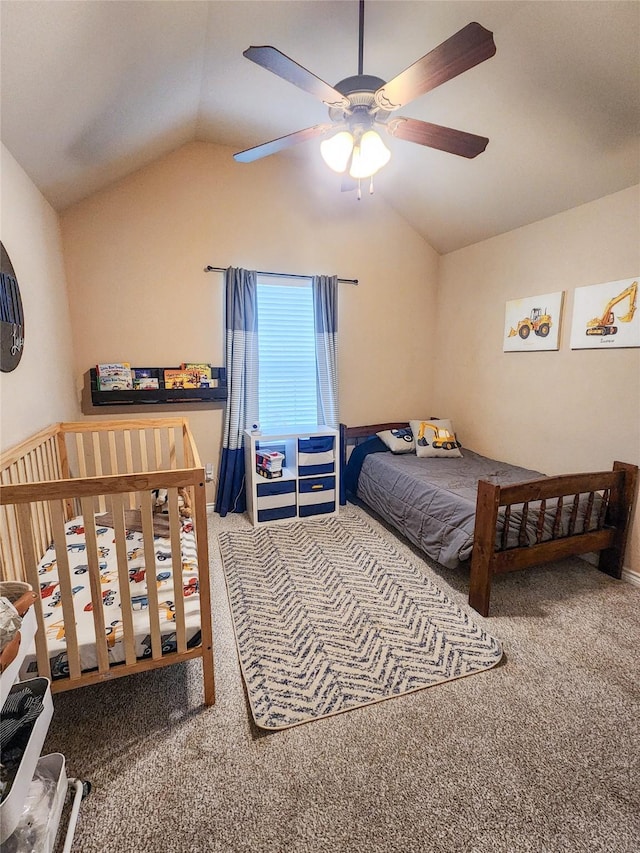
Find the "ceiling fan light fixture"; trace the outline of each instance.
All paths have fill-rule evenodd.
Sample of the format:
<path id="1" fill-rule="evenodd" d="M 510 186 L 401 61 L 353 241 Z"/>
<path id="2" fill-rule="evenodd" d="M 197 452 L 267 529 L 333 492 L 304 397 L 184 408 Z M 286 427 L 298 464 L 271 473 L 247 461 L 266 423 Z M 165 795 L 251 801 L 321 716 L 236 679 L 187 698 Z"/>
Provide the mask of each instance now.
<path id="1" fill-rule="evenodd" d="M 362 135 L 358 145 L 354 146 L 350 172 L 350 176 L 355 179 L 367 178 L 372 176 L 388 163 L 392 153 L 384 144 L 378 133 L 373 130 L 369 130 Z"/>
<path id="2" fill-rule="evenodd" d="M 312 95 L 327 107 L 332 124 L 317 124 L 234 154 L 236 161 L 249 162 L 273 154 L 313 138 L 324 137 L 320 149 L 323 159 L 332 170 L 342 174 L 347 173 L 358 182 L 373 176 L 389 161 L 391 153 L 374 129 L 383 127 L 390 135 L 403 140 L 471 159 L 484 151 L 489 141 L 484 137 L 416 119 L 399 116 L 389 120 L 395 110 L 492 57 L 497 52 L 492 33 L 476 22 L 471 22 L 389 81 L 363 73 L 364 33 L 364 0 L 359 0 L 359 41 L 358 74 L 345 78 L 332 86 L 271 45 L 250 46 L 243 54 L 248 59 Z M 341 186 L 348 188 L 350 182 L 346 179 Z"/>
<path id="3" fill-rule="evenodd" d="M 327 165 L 334 171 L 340 173 L 344 173 L 347 167 L 349 160 L 354 149 L 354 139 L 351 133 L 347 131 L 341 131 L 328 139 L 324 140 L 320 146 L 321 155 Z"/>

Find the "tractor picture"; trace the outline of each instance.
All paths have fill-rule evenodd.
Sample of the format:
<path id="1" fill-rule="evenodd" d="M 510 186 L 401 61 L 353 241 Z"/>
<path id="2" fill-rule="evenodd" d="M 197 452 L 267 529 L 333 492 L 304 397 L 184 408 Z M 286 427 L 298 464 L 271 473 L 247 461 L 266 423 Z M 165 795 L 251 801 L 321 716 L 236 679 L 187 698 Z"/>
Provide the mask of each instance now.
<path id="1" fill-rule="evenodd" d="M 102 592 L 102 603 L 104 607 L 114 605 L 116 594 L 115 590 L 108 589 L 103 591 Z M 84 611 L 89 612 L 93 611 L 93 602 L 91 601 L 84 606 Z"/>
<path id="2" fill-rule="evenodd" d="M 631 322 L 635 314 L 638 285 L 636 280 L 631 285 L 609 301 L 604 310 L 602 315 L 587 322 L 586 333 L 587 336 L 605 336 L 617 334 L 618 330 L 613 309 L 617 304 L 629 298 L 629 309 L 626 314 L 618 316 L 619 322 L 626 323 Z"/>
<path id="3" fill-rule="evenodd" d="M 177 650 L 176 632 L 166 634 L 161 634 L 161 648 L 162 654 L 166 654 L 174 652 Z M 147 635 L 141 642 L 143 647 L 142 654 L 143 658 L 152 656 L 151 636 Z"/>
<path id="4" fill-rule="evenodd" d="M 517 329 L 512 327 L 509 333 L 509 337 L 513 337 L 517 335 L 523 340 L 527 340 L 533 331 L 537 336 L 545 338 L 548 336 L 552 323 L 551 316 L 540 308 L 536 307 L 531 309 L 529 316 L 518 322 Z"/>
<path id="5" fill-rule="evenodd" d="M 40 597 L 43 599 L 51 597 L 55 589 L 58 585 L 58 582 L 54 582 L 50 583 L 40 583 Z"/>
<path id="6" fill-rule="evenodd" d="M 406 442 L 410 444 L 413 440 L 413 434 L 410 428 L 400 428 L 398 429 L 392 429 L 391 432 L 393 436 Z"/>
<path id="7" fill-rule="evenodd" d="M 74 574 L 82 574 L 86 573 L 89 569 L 88 564 L 83 564 L 77 566 L 74 570 Z M 103 561 L 99 561 L 99 567 L 100 573 L 107 569 L 107 563 Z"/>
<path id="8" fill-rule="evenodd" d="M 64 652 L 60 652 L 55 658 L 51 660 L 51 671 L 53 679 L 69 676 L 69 668 L 67 654 Z"/>
<path id="9" fill-rule="evenodd" d="M 52 561 L 42 564 L 39 569 L 38 572 L 40 575 L 52 570 L 56 563 L 56 559 L 53 559 Z"/>
<path id="10" fill-rule="evenodd" d="M 132 568 L 133 569 L 129 569 L 129 581 L 133 583 L 140 583 L 144 581 L 146 572 L 145 568 L 136 569 Z"/>
<path id="11" fill-rule="evenodd" d="M 53 594 L 51 598 L 51 607 L 57 607 L 61 605 L 61 592 L 58 588 Z M 82 586 L 76 586 L 72 588 L 72 596 L 83 590 L 85 588 Z"/>
<path id="12" fill-rule="evenodd" d="M 140 594 L 131 597 L 131 606 L 134 611 L 138 610 L 142 610 L 148 608 L 149 601 L 148 600 L 148 595 L 144 594 Z"/>
<path id="13" fill-rule="evenodd" d="M 428 422 L 421 422 L 418 433 L 417 442 L 418 446 L 428 446 L 429 443 L 425 435 L 427 429 L 432 430 L 434 435 L 431 441 L 433 448 L 449 450 L 453 450 L 462 446 L 457 440 L 455 435 L 451 433 L 448 429 L 440 427 L 435 424 Z"/>

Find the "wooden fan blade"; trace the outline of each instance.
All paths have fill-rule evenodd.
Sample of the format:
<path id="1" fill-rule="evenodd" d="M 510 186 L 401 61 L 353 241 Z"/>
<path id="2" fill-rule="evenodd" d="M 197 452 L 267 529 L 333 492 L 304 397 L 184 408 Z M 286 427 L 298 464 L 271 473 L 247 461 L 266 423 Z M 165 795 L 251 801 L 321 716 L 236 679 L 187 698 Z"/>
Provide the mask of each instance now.
<path id="1" fill-rule="evenodd" d="M 484 151 L 490 139 L 462 131 L 410 118 L 398 117 L 390 120 L 385 126 L 388 132 L 395 137 L 468 158 L 473 158 Z"/>
<path id="2" fill-rule="evenodd" d="M 379 107 L 389 111 L 397 109 L 412 100 L 493 56 L 496 51 L 493 34 L 476 22 L 471 22 L 466 26 L 383 86 L 375 94 L 375 100 Z"/>
<path id="3" fill-rule="evenodd" d="M 272 46 L 252 46 L 243 52 L 244 56 L 262 67 L 309 93 L 320 100 L 328 106 L 343 109 L 349 107 L 349 101 L 338 91 L 312 73 Z"/>
<path id="4" fill-rule="evenodd" d="M 251 162 L 322 135 L 333 129 L 335 125 L 327 124 L 321 124 L 304 129 L 267 142 L 257 146 L 244 150 L 233 155 L 236 161 L 246 163 Z"/>

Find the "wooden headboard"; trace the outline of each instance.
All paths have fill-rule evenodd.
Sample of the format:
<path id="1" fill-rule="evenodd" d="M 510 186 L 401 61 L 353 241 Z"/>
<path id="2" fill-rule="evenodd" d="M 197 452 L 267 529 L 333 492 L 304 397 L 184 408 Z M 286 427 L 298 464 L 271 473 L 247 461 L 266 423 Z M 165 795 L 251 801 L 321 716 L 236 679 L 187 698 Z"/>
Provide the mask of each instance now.
<path id="1" fill-rule="evenodd" d="M 397 422 L 349 427 L 345 424 L 339 424 L 340 446 L 340 469 L 341 473 L 340 494 L 340 505 L 346 505 L 346 495 L 344 485 L 344 473 L 347 462 L 347 445 L 350 440 L 357 444 L 359 439 L 372 437 L 378 432 L 395 429 L 401 429 L 409 427 L 409 421 Z"/>

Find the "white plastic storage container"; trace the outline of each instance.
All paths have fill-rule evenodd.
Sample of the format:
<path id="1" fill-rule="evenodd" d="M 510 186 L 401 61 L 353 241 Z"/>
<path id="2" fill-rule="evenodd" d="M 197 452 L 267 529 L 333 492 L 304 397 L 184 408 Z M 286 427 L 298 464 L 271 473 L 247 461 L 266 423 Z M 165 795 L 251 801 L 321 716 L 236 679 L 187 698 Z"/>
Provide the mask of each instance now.
<path id="1" fill-rule="evenodd" d="M 0 843 L 4 843 L 14 831 L 21 817 L 24 802 L 28 792 L 53 713 L 53 705 L 49 680 L 45 678 L 36 678 L 13 685 L 8 693 L 7 698 L 27 687 L 42 700 L 42 709 L 32 726 L 31 733 L 12 784 L 6 796 L 0 804 Z M 4 684 L 6 670 L 1 677 Z"/>
<path id="2" fill-rule="evenodd" d="M 49 815 L 47 824 L 45 853 L 53 853 L 61 817 L 68 789 L 68 780 L 66 772 L 64 755 L 58 753 L 43 756 L 38 762 L 37 770 L 45 770 L 57 780 L 56 793 Z"/>
<path id="3" fill-rule="evenodd" d="M 65 759 L 60 753 L 43 756 L 37 763 L 34 780 L 30 783 L 19 820 L 11 835 L 4 841 L 2 849 L 14 853 L 36 850 L 40 853 L 53 853 L 55 846 L 61 817 L 68 789 L 68 781 L 65 769 Z"/>

